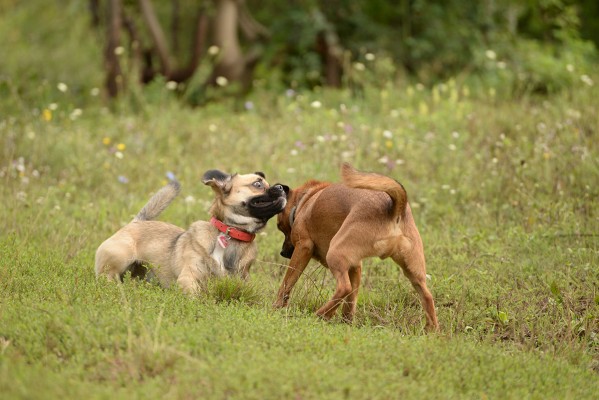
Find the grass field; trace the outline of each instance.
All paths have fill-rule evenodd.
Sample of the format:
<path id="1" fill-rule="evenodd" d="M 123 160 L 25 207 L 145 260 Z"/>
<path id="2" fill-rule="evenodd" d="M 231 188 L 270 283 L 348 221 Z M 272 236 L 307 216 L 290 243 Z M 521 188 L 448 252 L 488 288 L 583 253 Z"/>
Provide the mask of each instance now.
<path id="1" fill-rule="evenodd" d="M 112 113 L 93 103 L 79 113 L 54 89 L 55 105 L 40 104 L 5 117 L 0 125 L 2 143 L 0 271 L 0 389 L 11 398 L 147 396 L 226 398 L 391 398 L 395 397 L 592 398 L 599 388 L 599 292 L 597 117 L 592 86 L 548 99 L 497 100 L 487 97 L 451 99 L 451 90 L 463 92 L 457 85 L 437 101 L 430 91 L 399 88 L 353 100 L 348 94 L 323 92 L 292 97 L 255 94 L 252 111 L 232 112 L 227 104 L 189 110 L 166 96 L 157 103 L 143 103 L 141 112 L 133 113 L 124 105 Z M 278 255 L 282 239 L 272 223 L 258 239 L 259 256 L 248 282 L 215 281 L 200 299 L 189 299 L 179 292 L 127 279 L 122 286 L 95 280 L 92 257 L 98 244 L 130 219 L 171 172 L 181 180 L 184 191 L 161 218 L 182 226 L 206 217 L 212 191 L 200 182 L 201 173 L 211 168 L 242 172 L 263 169 L 271 183 L 281 181 L 293 187 L 310 178 L 337 180 L 341 160 L 398 178 L 406 186 L 425 245 L 431 289 L 436 299 L 441 330 L 437 336 L 423 334 L 423 314 L 416 295 L 393 263 L 368 260 L 354 325 L 320 322 L 312 313 L 330 294 L 334 284 L 326 270 L 315 264 L 309 268 L 292 295 L 290 309 L 279 311 L 270 309 L 286 263 Z"/>
<path id="2" fill-rule="evenodd" d="M 94 76 L 99 86 L 100 71 L 79 70 L 71 79 L 67 72 L 36 80 L 24 69 L 28 82 L 16 76 L 17 57 L 35 57 L 34 53 L 17 55 L 9 45 L 12 61 L 0 75 L 0 314 L 0 394 L 6 399 L 89 398 L 295 398 L 299 399 L 376 398 L 596 398 L 599 388 L 599 131 L 597 76 L 587 77 L 568 90 L 548 97 L 508 97 L 465 80 L 452 80 L 432 88 L 402 82 L 365 88 L 358 97 L 347 92 L 279 93 L 258 90 L 239 105 L 227 100 L 197 109 L 187 108 L 160 82 L 110 105 L 86 86 L 77 86 L 81 75 Z M 337 180 L 341 161 L 397 178 L 406 188 L 425 247 L 430 288 L 436 301 L 441 333 L 425 335 L 423 313 L 415 292 L 392 261 L 367 260 L 354 325 L 321 321 L 312 314 L 331 294 L 334 284 L 327 270 L 312 262 L 294 290 L 287 310 L 271 308 L 287 262 L 278 256 L 283 237 L 272 222 L 258 238 L 259 255 L 247 282 L 230 279 L 210 282 L 208 290 L 197 299 L 188 298 L 178 291 L 128 279 L 119 285 L 95 279 L 92 260 L 98 244 L 130 220 L 172 173 L 182 182 L 182 194 L 160 218 L 183 227 L 207 216 L 213 192 L 199 180 L 206 169 L 218 168 L 230 172 L 264 171 L 270 183 L 281 182 L 294 187 L 308 179 Z"/>

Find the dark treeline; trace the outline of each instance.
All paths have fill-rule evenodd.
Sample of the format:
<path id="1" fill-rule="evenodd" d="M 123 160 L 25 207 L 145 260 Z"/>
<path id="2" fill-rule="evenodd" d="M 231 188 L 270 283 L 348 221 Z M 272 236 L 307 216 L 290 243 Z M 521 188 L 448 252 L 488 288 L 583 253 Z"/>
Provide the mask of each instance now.
<path id="1" fill-rule="evenodd" d="M 488 0 L 471 2 L 459 0 L 334 0 L 323 2 L 312 0 L 271 1 L 267 0 L 177 0 L 163 1 L 141 0 L 90 0 L 90 10 L 94 27 L 105 32 L 106 91 L 113 97 L 126 88 L 119 52 L 123 51 L 136 67 L 139 80 L 146 84 L 160 77 L 194 93 L 195 102 L 213 87 L 233 86 L 242 93 L 249 90 L 255 77 L 288 87 L 356 87 L 364 78 L 360 76 L 365 64 L 377 59 L 376 79 L 409 76 L 428 84 L 464 73 L 485 75 L 491 61 L 501 70 L 502 84 L 508 83 L 514 91 L 548 93 L 567 85 L 569 78 L 565 66 L 579 67 L 595 62 L 599 40 L 599 4 L 594 0 Z M 202 65 L 211 72 L 192 88 L 187 84 Z"/>

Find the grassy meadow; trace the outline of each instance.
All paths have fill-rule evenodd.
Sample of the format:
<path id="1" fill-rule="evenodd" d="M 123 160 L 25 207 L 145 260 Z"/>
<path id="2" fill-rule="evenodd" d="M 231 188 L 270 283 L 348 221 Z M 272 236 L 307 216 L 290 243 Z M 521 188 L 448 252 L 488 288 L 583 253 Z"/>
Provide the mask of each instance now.
<path id="1" fill-rule="evenodd" d="M 36 54 L 16 51 L 27 39 L 34 50 L 53 40 L 51 35 L 19 36 L 13 28 L 23 16 L 14 13 L 0 25 L 0 33 L 10 44 L 0 75 L 0 393 L 5 399 L 91 398 L 327 399 L 348 398 L 562 398 L 592 399 L 599 393 L 599 120 L 597 109 L 599 76 L 589 75 L 553 96 L 510 96 L 466 76 L 431 87 L 402 81 L 365 84 L 360 92 L 318 90 L 311 92 L 258 89 L 243 101 L 225 100 L 200 108 L 189 108 L 161 81 L 143 89 L 133 86 L 129 95 L 110 105 L 102 95 L 101 51 L 93 56 L 93 36 L 83 51 L 96 63 L 80 70 L 81 57 L 67 57 L 81 39 L 77 34 L 65 41 L 44 75 Z M 182 192 L 160 219 L 182 226 L 207 218 L 213 192 L 199 180 L 205 170 L 216 168 L 229 172 L 264 171 L 269 182 L 296 186 L 309 179 L 338 180 L 341 161 L 394 177 L 405 186 L 425 247 L 429 285 L 435 299 L 441 328 L 439 334 L 424 334 L 424 315 L 415 292 L 392 261 L 366 260 L 355 323 L 321 322 L 313 313 L 331 294 L 335 284 L 327 270 L 312 261 L 295 288 L 287 310 L 271 308 L 287 262 L 278 255 L 283 238 L 272 221 L 258 239 L 259 255 L 246 282 L 230 279 L 209 282 L 208 290 L 198 298 L 128 278 L 121 285 L 95 279 L 92 262 L 97 245 L 126 223 L 173 174 L 182 183 Z M 74 32 L 84 29 L 74 22 Z"/>

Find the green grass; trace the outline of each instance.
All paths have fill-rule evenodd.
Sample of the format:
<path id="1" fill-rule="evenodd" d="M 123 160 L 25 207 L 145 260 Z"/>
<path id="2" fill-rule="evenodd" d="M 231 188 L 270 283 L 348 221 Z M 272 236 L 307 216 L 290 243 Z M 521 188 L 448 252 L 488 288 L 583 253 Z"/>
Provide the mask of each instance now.
<path id="1" fill-rule="evenodd" d="M 551 97 L 499 97 L 455 79 L 431 89 L 400 82 L 365 88 L 361 96 L 323 90 L 290 97 L 260 89 L 251 95 L 252 110 L 241 111 L 229 100 L 199 109 L 187 108 L 159 83 L 110 105 L 88 91 L 101 82 L 101 62 L 94 67 L 77 57 L 58 56 L 93 41 L 94 37 L 65 41 L 56 58 L 47 59 L 45 79 L 37 79 L 40 55 L 14 50 L 33 38 L 41 52 L 44 48 L 43 34 L 14 30 L 31 9 L 23 8 L 18 19 L 0 19 L 0 33 L 9 40 L 9 58 L 0 68 L 0 246 L 0 392 L 6 398 L 315 398 L 594 398 L 599 389 L 599 117 L 596 111 L 597 88 L 581 82 Z M 422 309 L 410 285 L 391 261 L 367 260 L 354 324 L 348 327 L 337 318 L 328 324 L 317 319 L 313 312 L 331 295 L 334 284 L 328 271 L 312 262 L 294 289 L 288 310 L 271 309 L 287 262 L 278 255 L 283 238 L 272 222 L 258 238 L 259 254 L 247 282 L 231 279 L 210 282 L 201 298 L 189 299 L 178 291 L 128 279 L 120 286 L 94 278 L 93 257 L 98 244 L 128 221 L 173 172 L 182 183 L 182 194 L 160 218 L 183 227 L 198 219 L 206 219 L 213 192 L 199 181 L 205 169 L 218 168 L 231 172 L 264 171 L 270 183 L 282 182 L 294 187 L 309 179 L 338 180 L 339 164 L 346 159 L 359 168 L 388 174 L 405 184 L 425 246 L 429 284 L 436 301 L 441 333 L 425 335 Z M 59 81 L 67 84 L 66 93 L 57 88 Z"/>
<path id="2" fill-rule="evenodd" d="M 421 99 L 413 101 L 400 90 L 386 98 L 398 112 L 385 108 L 378 98 L 353 99 L 344 93 L 321 92 L 294 100 L 259 92 L 253 99 L 255 112 L 232 113 L 225 104 L 190 110 L 167 98 L 160 104 L 146 103 L 141 115 L 126 110 L 105 113 L 99 105 L 84 109 L 81 116 L 72 121 L 60 103 L 50 122 L 31 112 L 16 113 L 0 124 L 2 142 L 1 215 L 4 226 L 0 240 L 0 388 L 12 398 L 148 396 L 222 398 L 463 397 L 524 398 L 592 398 L 599 387 L 599 337 L 597 159 L 597 118 L 592 105 L 593 90 L 583 89 L 549 99 L 502 101 L 480 98 L 441 101 L 424 116 L 418 109 L 418 102 L 434 102 L 427 91 L 416 95 Z M 312 313 L 331 293 L 333 282 L 328 271 L 312 263 L 292 294 L 290 309 L 278 311 L 270 309 L 286 264 L 278 255 L 282 239 L 272 223 L 258 239 L 259 255 L 248 282 L 235 280 L 213 281 L 200 299 L 188 299 L 178 291 L 127 279 L 121 286 L 94 279 L 93 255 L 98 244 L 132 217 L 172 170 L 184 184 L 182 193 L 161 218 L 185 227 L 195 219 L 206 219 L 212 191 L 200 183 L 201 174 L 210 167 L 239 172 L 264 170 L 271 183 L 278 181 L 294 186 L 310 178 L 337 180 L 339 163 L 346 158 L 360 168 L 387 173 L 405 183 L 425 245 L 431 288 L 437 303 L 441 334 L 423 334 L 423 314 L 416 295 L 393 263 L 367 260 L 355 324 L 321 323 Z M 404 159 L 391 170 L 380 159 Z M 112 147 L 120 142 L 126 145 L 119 159 Z M 309 106 L 317 98 L 324 104 L 319 109 Z"/>

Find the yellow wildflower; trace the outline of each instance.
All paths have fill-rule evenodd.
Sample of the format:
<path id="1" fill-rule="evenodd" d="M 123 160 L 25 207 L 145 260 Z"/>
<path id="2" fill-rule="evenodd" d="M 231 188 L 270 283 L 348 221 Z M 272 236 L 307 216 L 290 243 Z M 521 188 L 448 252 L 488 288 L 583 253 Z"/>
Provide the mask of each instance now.
<path id="1" fill-rule="evenodd" d="M 439 91 L 440 90 L 436 87 L 434 87 L 432 91 L 433 102 L 435 103 L 439 103 L 441 99 Z"/>
<path id="2" fill-rule="evenodd" d="M 109 137 L 105 137 L 102 139 L 102 143 L 107 146 L 111 144 L 111 138 Z"/>
<path id="3" fill-rule="evenodd" d="M 393 146 L 393 142 L 391 140 L 387 140 L 386 142 L 385 140 L 385 146 L 388 148 L 392 148 Z"/>
<path id="4" fill-rule="evenodd" d="M 117 147 L 117 150 L 122 151 L 124 151 L 126 147 L 127 146 L 123 143 L 119 143 L 116 147 Z"/>
<path id="5" fill-rule="evenodd" d="M 44 109 L 42 113 L 42 116 L 45 121 L 51 121 L 52 119 L 52 112 L 48 109 Z"/>

